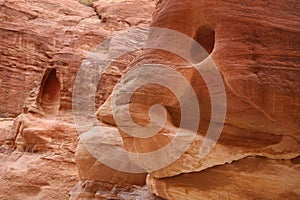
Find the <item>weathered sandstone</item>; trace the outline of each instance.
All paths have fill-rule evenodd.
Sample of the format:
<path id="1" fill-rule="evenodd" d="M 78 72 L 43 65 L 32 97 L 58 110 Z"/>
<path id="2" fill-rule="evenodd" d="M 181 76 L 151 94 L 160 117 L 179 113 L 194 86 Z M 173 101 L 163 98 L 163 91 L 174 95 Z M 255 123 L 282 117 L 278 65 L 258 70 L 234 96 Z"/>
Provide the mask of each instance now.
<path id="1" fill-rule="evenodd" d="M 278 1 L 274 2 L 258 1 L 190 1 L 165 0 L 158 4 L 151 26 L 167 28 L 183 33 L 200 43 L 210 55 L 198 67 L 207 68 L 214 60 L 222 76 L 226 92 L 227 113 L 222 133 L 216 145 L 208 155 L 203 158 L 199 158 L 199 151 L 210 123 L 220 123 L 219 118 L 211 119 L 211 101 L 208 90 L 204 81 L 190 63 L 176 55 L 165 51 L 153 49 L 145 49 L 129 67 L 131 69 L 142 64 L 157 63 L 165 64 L 181 73 L 195 90 L 199 103 L 201 117 L 196 137 L 192 144 L 177 161 L 161 169 L 156 170 L 154 160 L 144 160 L 139 157 L 132 158 L 137 165 L 149 171 L 150 177 L 148 184 L 156 194 L 168 199 L 193 199 L 197 196 L 201 196 L 206 184 L 188 187 L 194 183 L 189 181 L 190 173 L 195 173 L 200 176 L 209 176 L 207 171 L 217 169 L 224 170 L 232 168 L 232 174 L 234 181 L 228 183 L 228 188 L 223 189 L 231 195 L 231 188 L 245 184 L 245 188 L 249 187 L 249 193 L 240 191 L 229 197 L 235 199 L 248 198 L 252 195 L 258 198 L 266 198 L 265 190 L 270 197 L 277 199 L 286 198 L 299 198 L 299 189 L 293 187 L 298 184 L 299 165 L 290 163 L 300 155 L 299 108 L 300 97 L 299 62 L 300 49 L 298 36 L 300 31 L 298 5 L 296 1 Z M 129 151 L 142 153 L 154 151 L 163 147 L 175 138 L 175 132 L 180 125 L 180 108 L 175 96 L 170 90 L 158 85 L 142 85 L 144 80 L 148 78 L 151 72 L 145 70 L 144 73 L 136 72 L 130 76 L 125 76 L 121 91 L 128 91 L 140 82 L 141 87 L 132 94 L 129 104 L 119 103 L 114 109 L 115 114 L 112 119 L 112 111 L 106 106 L 111 104 L 112 97 L 105 103 L 105 107 L 98 110 L 98 118 L 111 124 L 115 124 L 114 118 L 124 119 L 127 104 L 134 122 L 144 126 L 150 123 L 149 114 L 149 108 L 155 104 L 164 105 L 168 113 L 166 123 L 162 130 L 157 135 L 147 138 L 139 138 L 129 135 L 137 132 L 129 128 L 127 133 L 123 128 L 119 127 L 125 146 Z M 172 45 L 173 40 L 168 42 L 170 35 L 164 34 L 149 39 L 150 47 L 157 45 L 161 42 Z M 254 179 L 259 175 L 258 183 L 245 182 L 239 173 L 245 173 Z M 267 166 L 265 171 L 252 166 L 251 162 Z M 214 199 L 214 190 L 205 190 L 206 197 Z M 197 53 L 191 48 L 192 61 L 199 62 Z M 256 187 L 266 185 L 277 179 L 276 184 L 261 190 Z M 162 154 L 154 159 L 161 163 L 168 155 Z M 165 74 L 163 78 L 168 82 L 175 81 L 174 77 Z M 123 102 L 124 95 L 118 94 L 115 102 Z M 179 93 L 184 97 L 185 88 L 178 86 Z M 277 171 L 284 171 L 285 175 L 278 173 L 270 175 L 272 170 Z M 240 166 L 235 163 L 242 163 L 241 171 L 235 172 Z M 173 180 L 177 183 L 184 181 L 180 186 L 173 184 Z M 165 120 L 160 115 L 155 121 Z M 184 131 L 189 134 L 188 128 L 183 127 Z M 257 159 L 256 156 L 262 156 L 264 159 Z M 217 180 L 224 179 L 220 174 Z M 184 102 L 189 103 L 189 98 Z M 281 190 L 276 187 L 286 188 Z"/>
<path id="2" fill-rule="evenodd" d="M 294 163 L 289 160 L 272 160 L 261 157 L 254 157 L 252 158 L 245 158 L 235 162 L 207 169 L 199 172 L 184 174 L 175 177 L 160 179 L 155 179 L 150 174 L 147 180 L 148 185 L 153 192 L 167 199 L 195 199 L 199 200 L 216 199 L 264 199 L 268 200 L 279 199 L 298 199 L 300 194 L 298 187 L 300 182 L 299 161 Z"/>
<path id="3" fill-rule="evenodd" d="M 85 144 L 115 163 L 122 165 L 122 159 L 108 150 L 118 147 L 141 155 L 130 157 L 132 166 L 141 168 L 148 172 L 146 183 L 152 193 L 167 199 L 299 199 L 300 161 L 300 85 L 299 6 L 296 0 L 286 1 L 282 0 L 272 1 L 257 0 L 253 1 L 219 0 L 206 1 L 192 0 L 181 1 L 177 0 L 154 1 L 150 0 L 102 0 L 93 3 L 91 7 L 85 6 L 76 1 L 43 0 L 39 1 L 0 0 L 0 105 L 0 159 L 1 163 L 0 172 L 0 199 L 69 199 L 110 199 L 160 199 L 147 191 L 147 187 L 133 186 L 145 184 L 146 173 L 139 174 L 119 171 L 100 162 Z M 105 135 L 90 135 L 78 138 L 71 109 L 74 82 L 78 71 L 84 59 L 102 42 L 132 28 L 149 24 L 153 13 L 151 26 L 170 29 L 196 40 L 208 53 L 202 62 L 203 54 L 199 53 L 196 46 L 185 43 L 180 46 L 181 40 L 163 32 L 150 31 L 146 48 L 116 58 L 103 74 L 98 84 L 95 99 L 96 117 L 103 122 L 93 125 L 102 127 Z M 226 115 L 224 127 L 220 116 L 212 116 L 213 101 L 210 97 L 210 91 L 205 80 L 187 59 L 166 50 L 173 47 L 178 52 L 189 55 L 193 63 L 198 63 L 201 70 L 209 69 L 215 63 L 223 81 L 226 93 L 226 101 L 217 103 L 217 109 L 226 104 Z M 173 142 L 178 129 L 185 133 L 178 138 L 180 144 L 192 138 L 192 143 L 180 152 L 177 145 L 172 146 L 171 152 L 166 152 L 144 159 L 141 153 L 152 153 Z M 153 121 L 154 129 L 162 124 L 156 135 L 146 138 L 133 137 L 131 133 L 146 136 L 153 127 L 139 131 L 129 123 L 126 105 L 135 124 L 146 127 Z M 136 43 L 140 39 L 139 35 L 116 39 L 112 48 L 119 49 L 124 44 Z M 188 123 L 180 124 L 182 115 L 180 101 L 190 109 L 188 113 L 200 112 L 199 121 L 191 115 L 186 116 Z M 210 123 L 222 128 L 220 139 L 213 135 L 207 136 Z M 209 151 L 210 143 L 202 149 L 203 157 L 199 157 L 199 152 L 206 138 L 218 142 L 207 156 L 205 150 Z M 188 89 L 189 85 L 194 89 L 198 106 L 188 107 L 193 98 Z M 136 86 L 141 86 L 134 91 L 128 102 L 124 101 L 124 94 Z M 155 79 L 164 81 L 165 85 L 143 83 Z M 175 159 L 171 164 L 156 168 L 170 158 Z M 164 70 L 164 65 L 173 69 L 174 75 Z M 218 80 L 214 77 L 207 77 L 212 84 Z M 83 90 L 90 90 L 90 85 L 83 85 Z M 177 93 L 165 86 L 174 86 Z M 200 125 L 194 132 L 191 125 Z M 187 82 L 180 82 L 179 77 L 184 77 Z M 161 110 L 156 104 L 164 105 L 165 109 Z M 121 77 L 120 85 L 114 88 Z M 112 108 L 114 100 L 117 106 Z M 8 117 L 16 117 L 14 121 Z M 109 94 L 114 90 L 114 96 Z M 102 69 L 102 65 L 96 67 Z"/>
<path id="4" fill-rule="evenodd" d="M 71 111 L 72 105 L 72 91 L 76 74 L 82 62 L 96 46 L 113 35 L 116 30 L 120 31 L 132 27 L 149 23 L 155 5 L 155 1 L 141 1 L 138 6 L 132 6 L 135 1 L 121 2 L 115 2 L 99 1 L 92 7 L 85 6 L 76 1 L 28 1 L 0 0 L 0 35 L 1 39 L 0 50 L 1 59 L 0 68 L 0 105 L 0 117 L 4 117 L 0 125 L 0 145 L 1 159 L 3 164 L 1 168 L 1 184 L 6 185 L 1 192 L 1 198 L 28 199 L 68 199 L 68 193 L 77 181 L 77 175 L 74 155 L 78 139 Z M 92 187 L 99 193 L 102 188 L 95 182 L 106 182 L 112 186 L 117 185 L 121 186 L 128 185 L 129 189 L 125 195 L 131 195 L 129 185 L 134 184 L 145 185 L 145 174 L 132 175 L 118 172 L 100 163 L 86 151 L 79 140 L 79 145 L 77 149 L 78 170 L 81 181 L 95 183 Z M 113 62 L 103 74 L 96 96 L 96 108 L 105 101 L 128 65 L 136 55 L 132 53 L 124 56 Z M 139 9 L 142 5 L 146 11 L 137 16 L 135 12 Z M 121 137 L 115 130 L 114 138 L 120 143 Z M 141 191 L 137 196 L 147 195 L 147 191 Z M 101 176 L 101 171 L 105 169 L 107 177 Z M 9 116 L 16 117 L 13 123 L 9 120 Z M 20 186 L 19 190 L 8 190 L 9 187 L 13 188 Z M 129 12 L 122 12 L 125 8 Z"/>

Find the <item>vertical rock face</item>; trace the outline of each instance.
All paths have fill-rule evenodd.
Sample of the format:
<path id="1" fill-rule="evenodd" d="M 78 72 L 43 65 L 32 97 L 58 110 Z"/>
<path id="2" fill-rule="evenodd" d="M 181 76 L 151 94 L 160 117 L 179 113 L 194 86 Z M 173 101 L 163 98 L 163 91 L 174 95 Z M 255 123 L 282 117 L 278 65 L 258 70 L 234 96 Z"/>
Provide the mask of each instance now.
<path id="1" fill-rule="evenodd" d="M 281 1 L 271 2 L 258 0 L 254 1 L 187 1 L 166 0 L 160 1 L 154 13 L 152 26 L 171 29 L 184 34 L 200 43 L 209 55 L 197 66 L 205 70 L 215 63 L 221 74 L 225 86 L 227 110 L 224 126 L 220 137 L 211 152 L 203 158 L 199 158 L 199 151 L 209 128 L 209 124 L 218 124 L 219 116 L 212 116 L 212 101 L 206 84 L 195 69 L 187 61 L 172 53 L 155 49 L 145 49 L 128 68 L 133 69 L 141 64 L 158 63 L 164 64 L 180 73 L 194 89 L 199 103 L 201 117 L 197 134 L 192 143 L 177 160 L 168 166 L 157 170 L 155 163 L 141 157 L 132 157 L 132 161 L 149 172 L 147 183 L 154 193 L 167 199 L 222 199 L 226 198 L 239 199 L 278 199 L 285 198 L 296 199 L 300 197 L 300 190 L 295 186 L 299 184 L 300 176 L 299 166 L 300 144 L 299 120 L 300 106 L 299 57 L 300 53 L 299 38 L 300 27 L 297 1 Z M 166 116 L 166 122 L 161 130 L 155 136 L 144 138 L 135 137 L 139 132 L 125 124 L 119 128 L 127 151 L 143 153 L 154 152 L 174 140 L 179 126 L 186 135 L 185 139 L 191 134 L 189 128 L 180 126 L 181 113 L 178 98 L 164 85 L 144 85 L 143 80 L 147 79 L 151 73 L 159 78 L 152 68 L 148 66 L 143 73 L 136 70 L 124 78 L 121 91 L 129 91 L 139 85 L 139 89 L 134 91 L 128 103 L 124 101 L 125 96 L 121 94 L 109 99 L 98 111 L 98 118 L 111 124 L 117 124 L 114 119 L 126 121 L 126 113 L 129 109 L 132 120 L 140 126 L 158 123 Z M 172 35 L 156 34 L 153 38 L 150 31 L 148 44 L 163 43 L 176 46 L 176 40 L 169 41 Z M 166 109 L 167 115 L 151 115 L 150 107 L 155 104 L 162 104 Z M 190 99 L 186 94 L 187 88 L 177 83 L 177 91 L 188 105 Z M 176 84 L 176 77 L 166 73 L 161 78 Z M 200 60 L 192 45 L 189 50 L 192 57 L 197 64 Z M 162 154 L 154 159 L 159 163 L 173 154 Z M 114 117 L 108 106 L 114 100 L 117 105 L 114 109 Z"/>
<path id="2" fill-rule="evenodd" d="M 1 178 L 0 183 L 5 186 L 1 192 L 1 198 L 28 199 L 68 199 L 68 193 L 77 181 L 77 175 L 74 155 L 78 136 L 71 111 L 72 103 L 71 97 L 76 74 L 82 62 L 92 50 L 117 31 L 125 30 L 128 28 L 149 23 L 155 5 L 154 1 L 140 1 L 136 7 L 134 1 L 122 2 L 115 2 L 99 1 L 91 7 L 85 6 L 76 1 L 71 0 L 65 1 L 52 0 L 48 1 L 28 1 L 0 0 L 0 54 L 1 58 L 0 67 L 0 109 L 1 117 L 6 118 L 0 121 L 0 142 Z M 114 198 L 120 189 L 113 189 L 115 185 L 126 187 L 132 184 L 141 185 L 145 184 L 146 174 L 132 174 L 119 172 L 108 167 L 97 161 L 85 148 L 80 141 L 76 153 L 76 158 L 80 181 L 72 194 L 72 199 L 90 197 L 104 198 L 106 194 L 102 194 L 100 190 L 112 190 L 109 198 Z M 117 60 L 105 71 L 100 81 L 101 89 L 96 95 L 96 106 L 104 102 L 128 65 L 136 55 L 132 53 Z M 132 194 L 130 187 L 118 195 L 140 198 L 146 197 L 155 198 L 152 194 L 147 192 L 145 188 L 137 188 Z M 116 141 L 116 146 L 122 146 L 122 140 L 116 128 L 105 127 Z M 144 12 L 135 15 L 140 6 L 144 7 Z M 16 117 L 13 123 L 9 116 Z M 18 187 L 15 191 L 8 188 Z M 101 175 L 105 170 L 106 176 Z M 96 66 L 101 68 L 106 66 Z"/>
<path id="3" fill-rule="evenodd" d="M 60 82 L 61 86 L 61 108 L 70 108 L 71 96 L 71 90 L 76 73 L 81 62 L 88 52 L 102 41 L 109 33 L 99 26 L 102 23 L 92 8 L 82 5 L 75 1 L 58 2 L 54 0 L 33 2 L 29 1 L 23 2 L 10 0 L 6 1 L 2 0 L 0 3 L 1 7 L 1 29 L 0 33 L 1 37 L 1 73 L 0 78 L 2 86 L 0 90 L 1 95 L 0 99 L 1 105 L 8 105 L 6 106 L 1 106 L 0 111 L 8 116 L 15 116 L 21 112 L 22 105 L 25 100 L 27 95 L 34 85 L 34 81 L 38 81 L 44 69 L 49 68 L 57 68 L 57 78 Z"/>
<path id="4" fill-rule="evenodd" d="M 77 135 L 74 125 L 70 123 L 71 119 L 67 116 L 65 112 L 59 112 L 60 104 L 60 83 L 57 78 L 55 69 L 46 69 L 43 74 L 40 81 L 35 83 L 35 86 L 30 93 L 23 106 L 23 111 L 15 120 L 10 130 L 7 140 L 7 144 L 11 146 L 13 149 L 17 148 L 22 151 L 33 152 L 45 152 L 51 149 L 56 149 L 59 143 L 65 143 L 69 144 L 71 148 L 74 148 Z"/>
<path id="5" fill-rule="evenodd" d="M 129 27 L 137 26 L 143 24 L 145 25 L 151 23 L 151 16 L 153 11 L 155 7 L 155 2 L 158 0 L 141 0 L 137 1 L 131 0 L 122 1 L 106 0 L 101 0 L 94 3 L 93 2 L 93 6 L 99 17 L 102 21 L 106 23 L 106 28 L 112 30 L 123 30 Z"/>
<path id="6" fill-rule="evenodd" d="M 13 1 L 1 0 L 0 5 L 0 58 L 0 105 L 1 117 L 18 116 L 14 121 L 9 130 L 1 132 L 1 136 L 8 137 L 4 145 L 1 144 L 0 166 L 1 199 L 68 199 L 70 190 L 77 182 L 77 172 L 74 160 L 74 154 L 77 134 L 70 115 L 63 111 L 59 112 L 59 108 L 66 108 L 66 102 L 70 100 L 70 86 L 65 79 L 75 76 L 76 64 L 85 55 L 84 50 L 92 47 L 90 34 L 92 25 L 101 24 L 93 9 L 84 6 L 74 1 Z M 95 30 L 93 40 L 101 41 L 104 37 L 105 31 L 101 34 Z M 75 58 L 76 62 L 67 62 L 68 54 L 70 59 Z M 12 152 L 7 147 L 8 145 L 18 149 Z M 74 50 L 72 54 L 68 53 L 70 46 Z M 80 40 L 84 40 L 86 44 L 80 46 Z"/>
<path id="7" fill-rule="evenodd" d="M 122 160 L 127 158 L 118 155 L 114 155 L 114 148 L 124 149 L 124 145 L 121 136 L 116 127 L 112 127 L 108 125 L 101 124 L 102 132 L 93 132 L 92 128 L 83 133 L 79 138 L 79 142 L 76 149 L 75 157 L 76 163 L 81 181 L 79 182 L 71 193 L 71 199 L 95 198 L 106 199 L 114 198 L 121 199 L 123 198 L 140 199 L 138 198 L 157 199 L 153 194 L 149 194 L 141 189 L 133 189 L 131 193 L 130 190 L 124 191 L 124 188 L 134 185 L 145 185 L 146 175 L 144 172 L 136 173 L 118 170 L 99 159 L 94 153 L 103 157 L 118 165 L 123 165 Z M 150 23 L 151 15 L 156 3 L 153 1 L 129 1 L 113 2 L 99 1 L 93 4 L 93 5 L 100 19 L 105 23 L 104 27 L 109 30 L 123 30 L 129 27 L 135 27 L 138 25 L 144 25 Z M 96 99 L 99 98 L 101 104 L 106 99 L 119 79 L 126 71 L 129 64 L 136 56 L 140 52 L 130 52 L 114 60 L 111 65 L 102 75 L 98 85 L 101 91 L 98 92 Z M 139 38 L 130 37 L 120 38 L 112 36 L 112 43 L 110 47 L 116 50 L 129 47 L 124 44 L 137 42 Z M 140 8 L 144 9 L 144 13 L 136 14 Z M 90 83 L 81 88 L 84 89 L 90 87 Z M 136 168 L 135 164 L 130 164 L 129 168 Z M 114 187 L 124 187 L 121 190 Z"/>
<path id="8" fill-rule="evenodd" d="M 86 58 L 90 51 L 111 35 L 114 30 L 123 30 L 132 26 L 149 23 L 152 11 L 155 5 L 155 1 L 139 1 L 138 5 L 132 6 L 133 1 L 125 2 L 114 2 L 100 1 L 94 5 L 94 8 L 83 5 L 76 1 L 57 2 L 56 0 L 32 2 L 30 1 L 22 2 L 11 0 L 0 0 L 1 12 L 0 16 L 1 22 L 1 29 L 0 33 L 1 41 L 0 51 L 1 55 L 1 69 L 0 81 L 1 85 L 0 94 L 0 101 L 1 105 L 8 105 L 0 107 L 0 112 L 7 117 L 11 116 L 16 117 L 20 112 L 27 95 L 34 85 L 34 81 L 38 81 L 44 69 L 49 68 L 57 68 L 57 77 L 61 84 L 61 109 L 71 109 L 71 100 L 72 88 L 77 71 L 80 66 L 83 59 Z M 137 15 L 131 13 L 136 13 L 139 6 L 143 7 L 144 11 Z M 106 100 L 103 96 L 100 102 Z M 106 76 L 115 79 L 112 75 Z M 108 82 L 107 87 L 112 84 Z"/>

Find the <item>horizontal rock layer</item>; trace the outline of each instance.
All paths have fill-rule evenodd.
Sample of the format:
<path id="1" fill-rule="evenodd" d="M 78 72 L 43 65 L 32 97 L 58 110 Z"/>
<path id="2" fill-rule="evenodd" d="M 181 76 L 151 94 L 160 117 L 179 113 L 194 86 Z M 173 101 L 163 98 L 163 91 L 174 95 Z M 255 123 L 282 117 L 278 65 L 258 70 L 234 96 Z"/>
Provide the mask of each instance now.
<path id="1" fill-rule="evenodd" d="M 226 164 L 207 169 L 200 172 L 185 174 L 170 178 L 156 179 L 150 175 L 147 177 L 147 183 L 150 188 L 150 190 L 166 199 L 193 199 L 197 200 L 216 199 L 264 199 L 268 200 L 275 199 L 298 199 L 300 195 L 300 192 L 297 186 L 300 182 L 299 161 L 294 163 L 288 160 L 271 160 L 260 157 L 248 157 L 230 164 Z"/>

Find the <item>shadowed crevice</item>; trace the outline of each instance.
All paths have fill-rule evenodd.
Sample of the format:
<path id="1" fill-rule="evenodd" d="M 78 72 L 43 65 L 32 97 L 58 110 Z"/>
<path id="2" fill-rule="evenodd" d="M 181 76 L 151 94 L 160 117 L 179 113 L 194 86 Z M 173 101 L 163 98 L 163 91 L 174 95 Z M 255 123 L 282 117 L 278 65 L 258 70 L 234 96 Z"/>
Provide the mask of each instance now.
<path id="1" fill-rule="evenodd" d="M 207 52 L 208 54 L 212 53 L 213 49 L 214 49 L 215 41 L 215 31 L 210 27 L 205 25 L 198 28 L 194 37 L 194 40 L 198 42 Z"/>
<path id="2" fill-rule="evenodd" d="M 59 110 L 60 104 L 60 83 L 57 77 L 56 76 L 56 69 L 48 69 L 44 75 L 41 87 L 40 98 L 40 106 L 46 115 L 57 115 Z"/>

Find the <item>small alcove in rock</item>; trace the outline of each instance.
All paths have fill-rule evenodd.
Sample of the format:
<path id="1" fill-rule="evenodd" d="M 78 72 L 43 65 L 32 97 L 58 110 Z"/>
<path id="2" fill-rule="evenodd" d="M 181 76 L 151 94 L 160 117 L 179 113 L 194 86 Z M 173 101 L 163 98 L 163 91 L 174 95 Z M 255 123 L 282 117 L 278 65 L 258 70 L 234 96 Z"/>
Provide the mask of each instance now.
<path id="1" fill-rule="evenodd" d="M 53 116 L 57 115 L 59 110 L 60 104 L 60 83 L 56 75 L 56 69 L 47 69 L 44 74 L 44 76 L 42 80 L 41 85 L 39 101 L 39 106 L 42 110 L 46 116 Z"/>
<path id="2" fill-rule="evenodd" d="M 191 50 L 191 55 L 194 62 L 197 63 L 201 62 L 208 54 L 211 54 L 214 48 L 215 44 L 215 33 L 214 29 L 207 25 L 202 25 L 204 26 L 200 26 L 195 32 L 193 39 L 198 43 L 196 46 L 196 44 L 192 45 Z M 198 44 L 199 44 L 200 44 L 202 48 L 199 48 Z M 200 52 L 204 50 L 207 52 Z"/>

